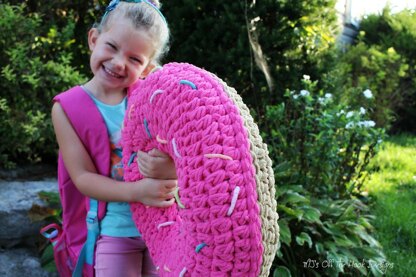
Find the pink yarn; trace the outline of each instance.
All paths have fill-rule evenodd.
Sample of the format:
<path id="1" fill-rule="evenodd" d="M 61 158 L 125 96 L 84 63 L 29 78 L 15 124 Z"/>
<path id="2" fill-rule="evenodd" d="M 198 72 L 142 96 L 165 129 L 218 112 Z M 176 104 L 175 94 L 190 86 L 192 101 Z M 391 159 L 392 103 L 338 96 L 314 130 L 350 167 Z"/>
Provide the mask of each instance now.
<path id="1" fill-rule="evenodd" d="M 147 245 L 161 276 L 259 276 L 263 250 L 262 241 L 260 211 L 257 201 L 255 170 L 250 152 L 248 136 L 238 109 L 213 74 L 189 64 L 170 63 L 152 74 L 131 92 L 123 130 L 123 158 L 126 182 L 142 179 L 135 160 L 129 163 L 130 156 L 139 150 L 147 151 L 153 148 L 157 148 L 169 154 L 174 159 L 177 170 L 180 200 L 184 208 L 176 204 L 166 209 L 146 207 L 140 203 L 132 203 L 133 218 Z"/>

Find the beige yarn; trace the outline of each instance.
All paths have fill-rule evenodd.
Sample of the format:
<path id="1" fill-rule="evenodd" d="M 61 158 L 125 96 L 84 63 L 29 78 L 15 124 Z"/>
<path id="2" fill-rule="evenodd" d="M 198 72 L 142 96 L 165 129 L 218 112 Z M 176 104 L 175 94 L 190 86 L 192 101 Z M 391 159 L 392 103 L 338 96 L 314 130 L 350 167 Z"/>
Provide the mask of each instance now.
<path id="1" fill-rule="evenodd" d="M 264 250 L 260 276 L 269 276 L 270 269 L 278 248 L 279 236 L 278 215 L 276 211 L 277 205 L 275 197 L 275 182 L 274 173 L 272 167 L 272 162 L 268 154 L 267 145 L 263 141 L 257 125 L 255 124 L 248 108 L 244 103 L 241 97 L 234 88 L 230 87 L 221 79 L 213 75 L 224 88 L 226 93 L 238 108 L 243 121 L 244 126 L 249 134 L 250 150 L 256 171 L 256 188 L 258 196 L 258 203 L 260 207 L 260 213 L 262 224 L 262 242 Z"/>

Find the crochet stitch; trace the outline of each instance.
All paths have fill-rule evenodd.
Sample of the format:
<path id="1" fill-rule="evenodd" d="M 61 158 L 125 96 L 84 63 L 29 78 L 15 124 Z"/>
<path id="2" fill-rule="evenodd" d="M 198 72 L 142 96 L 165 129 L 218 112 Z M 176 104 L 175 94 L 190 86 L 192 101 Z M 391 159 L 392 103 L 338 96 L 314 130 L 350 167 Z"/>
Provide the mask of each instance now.
<path id="1" fill-rule="evenodd" d="M 279 234 L 276 209 L 274 177 L 266 145 L 262 141 L 259 131 L 241 97 L 221 80 L 213 74 L 189 64 L 171 63 L 154 72 L 130 91 L 128 111 L 123 130 L 123 160 L 126 181 L 135 181 L 142 178 L 135 160 L 130 158 L 139 150 L 148 151 L 154 147 L 169 154 L 175 162 L 178 179 L 177 204 L 165 209 L 145 206 L 140 203 L 131 203 L 133 218 L 147 245 L 161 276 L 267 276 L 277 249 Z"/>

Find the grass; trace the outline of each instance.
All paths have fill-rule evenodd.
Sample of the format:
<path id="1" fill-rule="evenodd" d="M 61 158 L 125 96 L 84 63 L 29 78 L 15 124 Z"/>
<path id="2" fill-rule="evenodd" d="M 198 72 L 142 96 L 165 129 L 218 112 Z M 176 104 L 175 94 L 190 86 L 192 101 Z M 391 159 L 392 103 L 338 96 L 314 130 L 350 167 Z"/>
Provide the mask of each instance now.
<path id="1" fill-rule="evenodd" d="M 372 168 L 376 170 L 371 176 L 365 187 L 369 194 L 374 200 L 371 206 L 376 217 L 374 223 L 376 237 L 382 245 L 388 261 L 387 265 L 386 276 L 416 276 L 416 137 L 407 135 L 398 135 L 390 138 L 384 142 L 380 151 L 372 162 Z"/>

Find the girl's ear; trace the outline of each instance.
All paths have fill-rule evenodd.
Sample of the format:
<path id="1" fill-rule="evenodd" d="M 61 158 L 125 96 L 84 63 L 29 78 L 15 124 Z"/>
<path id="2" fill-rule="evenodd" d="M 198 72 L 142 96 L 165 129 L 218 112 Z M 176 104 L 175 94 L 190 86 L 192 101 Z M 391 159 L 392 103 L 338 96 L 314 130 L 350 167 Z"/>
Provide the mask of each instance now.
<path id="1" fill-rule="evenodd" d="M 156 65 L 152 63 L 149 63 L 145 69 L 143 71 L 140 76 L 141 79 L 145 79 L 152 71 L 155 67 L 156 69 Z"/>
<path id="2" fill-rule="evenodd" d="M 99 34 L 99 32 L 97 28 L 91 28 L 88 33 L 88 43 L 90 51 L 92 51 L 95 47 Z"/>

